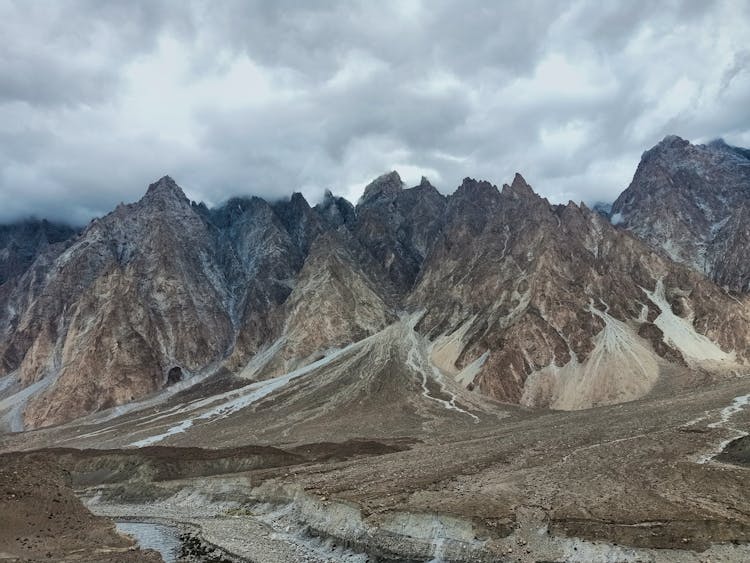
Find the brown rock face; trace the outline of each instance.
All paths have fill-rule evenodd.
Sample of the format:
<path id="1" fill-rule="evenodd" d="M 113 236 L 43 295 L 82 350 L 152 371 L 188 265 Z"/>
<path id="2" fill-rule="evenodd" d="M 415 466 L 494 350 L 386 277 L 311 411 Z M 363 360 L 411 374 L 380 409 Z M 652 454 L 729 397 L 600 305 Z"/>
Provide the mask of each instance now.
<path id="1" fill-rule="evenodd" d="M 730 146 L 720 140 L 704 145 L 693 145 L 679 137 L 669 136 L 653 148 L 644 153 L 631 184 L 616 200 L 611 211 L 612 222 L 633 232 L 653 247 L 661 250 L 674 260 L 690 266 L 731 290 L 747 292 L 750 288 L 750 267 L 745 257 L 750 235 L 747 218 L 750 201 L 750 151 Z"/>
<path id="2" fill-rule="evenodd" d="M 120 207 L 104 218 L 94 221 L 66 251 L 56 258 L 43 273 L 31 268 L 11 292 L 8 302 L 13 312 L 3 320 L 8 337 L 0 346 L 0 356 L 9 370 L 15 370 L 24 385 L 47 379 L 47 390 L 31 398 L 24 417 L 28 426 L 56 423 L 138 398 L 159 389 L 165 382 L 168 370 L 177 364 L 190 373 L 197 373 L 226 353 L 232 342 L 232 324 L 225 305 L 228 299 L 221 272 L 210 258 L 215 254 L 208 228 L 170 177 L 152 185 L 140 203 Z"/>
<path id="3" fill-rule="evenodd" d="M 651 388 L 659 376 L 661 360 L 682 364 L 684 353 L 691 365 L 712 366 L 729 371 L 748 358 L 748 303 L 738 303 L 698 275 L 663 258 L 632 237 L 615 229 L 598 213 L 577 205 L 553 206 L 536 195 L 518 174 L 512 185 L 499 190 L 488 183 L 468 180 L 449 198 L 443 235 L 429 256 L 409 303 L 428 310 L 419 327 L 438 343 L 460 332 L 459 344 L 452 342 L 454 369 L 461 370 L 482 359 L 473 381 L 481 390 L 501 400 L 561 408 L 572 408 L 617 402 L 642 395 Z M 684 309 L 675 315 L 671 304 L 682 305 Z M 690 337 L 681 338 L 683 329 Z"/>
<path id="4" fill-rule="evenodd" d="M 381 285 L 368 275 L 367 262 L 362 267 L 353 250 L 357 245 L 348 233 L 328 232 L 316 240 L 298 278 L 294 289 L 284 305 L 284 329 L 278 342 L 279 349 L 264 370 L 264 375 L 278 375 L 317 359 L 324 352 L 356 342 L 382 330 L 398 318 L 380 294 Z"/>

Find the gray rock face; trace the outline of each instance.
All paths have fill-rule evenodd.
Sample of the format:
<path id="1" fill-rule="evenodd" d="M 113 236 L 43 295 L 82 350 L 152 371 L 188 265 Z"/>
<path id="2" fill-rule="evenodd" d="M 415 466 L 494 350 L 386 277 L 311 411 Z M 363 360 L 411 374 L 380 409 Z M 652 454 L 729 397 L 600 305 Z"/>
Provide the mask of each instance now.
<path id="1" fill-rule="evenodd" d="M 0 225 L 0 286 L 10 279 L 24 273 L 31 265 L 36 257 L 41 253 L 62 250 L 64 243 L 77 234 L 78 230 L 67 225 L 57 224 L 44 220 L 30 219 L 7 225 Z"/>
<path id="2" fill-rule="evenodd" d="M 385 271 L 399 293 L 403 295 L 412 288 L 424 260 L 441 230 L 446 200 L 425 178 L 420 185 L 409 189 L 402 189 L 402 183 L 397 173 L 393 172 L 379 178 L 369 185 L 356 209 L 356 221 L 352 229 L 356 237 Z"/>
<path id="3" fill-rule="evenodd" d="M 0 284 L 0 379 L 0 418 L 9 416 L 3 405 L 11 403 L 28 428 L 59 423 L 130 401 L 221 368 L 244 377 L 271 377 L 312 362 L 328 351 L 362 340 L 396 323 L 404 311 L 422 315 L 416 329 L 429 338 L 428 362 L 461 385 L 503 401 L 555 408 L 579 408 L 634 399 L 650 392 L 666 366 L 712 374 L 732 372 L 750 361 L 750 316 L 747 297 L 733 298 L 697 272 L 670 259 L 585 206 L 554 206 L 538 196 L 519 174 L 501 190 L 488 183 L 467 178 L 451 196 L 443 196 L 426 180 L 407 190 L 394 171 L 373 181 L 356 207 L 330 193 L 312 209 L 300 194 L 272 204 L 258 198 L 234 198 L 215 210 L 189 201 L 169 176 L 151 185 L 142 199 L 92 222 L 79 236 L 44 247 L 27 267 Z M 737 258 L 710 269 L 721 283 L 736 284 L 748 267 L 740 257 L 747 240 L 747 206 L 734 206 L 728 219 L 719 218 L 724 198 L 740 189 L 740 180 L 709 201 L 703 191 L 666 189 L 665 159 L 697 151 L 729 174 L 745 156 L 731 148 L 695 148 L 673 138 L 642 163 L 631 191 L 615 208 L 631 231 L 647 210 L 638 204 L 639 189 L 653 199 L 649 186 L 655 186 L 683 206 L 697 198 L 692 219 L 681 213 L 665 231 L 683 237 L 691 221 L 721 221 L 710 246 Z M 692 239 L 677 238 L 676 257 L 693 266 L 689 253 L 706 251 Z M 692 167 L 674 165 L 685 177 L 694 178 Z"/>
<path id="4" fill-rule="evenodd" d="M 356 214 L 354 206 L 347 200 L 341 197 L 337 197 L 332 194 L 330 190 L 326 190 L 323 202 L 315 206 L 315 210 L 319 213 L 322 219 L 332 228 L 336 229 L 342 226 L 350 227 L 356 222 Z"/>
<path id="5" fill-rule="evenodd" d="M 631 184 L 618 198 L 613 205 L 611 213 L 612 222 L 631 231 L 653 247 L 662 250 L 673 260 L 686 264 L 731 290 L 747 292 L 750 288 L 750 266 L 745 258 L 748 238 L 747 208 L 750 203 L 750 151 L 728 145 L 720 140 L 704 145 L 693 145 L 679 137 L 669 136 L 644 154 Z"/>

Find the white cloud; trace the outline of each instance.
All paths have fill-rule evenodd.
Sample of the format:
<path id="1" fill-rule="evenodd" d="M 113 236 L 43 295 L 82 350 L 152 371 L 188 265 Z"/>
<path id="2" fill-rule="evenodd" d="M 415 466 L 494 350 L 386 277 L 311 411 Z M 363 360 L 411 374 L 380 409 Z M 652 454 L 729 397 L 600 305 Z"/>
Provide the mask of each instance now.
<path id="1" fill-rule="evenodd" d="M 0 220 L 33 214 L 81 222 L 122 202 L 138 199 L 149 182 L 168 172 L 193 196 L 215 204 L 240 192 L 278 199 L 298 189 L 313 201 L 328 187 L 356 201 L 370 179 L 395 167 L 410 185 L 424 175 L 446 193 L 468 176 L 504 183 L 518 170 L 551 201 L 612 200 L 629 183 L 641 153 L 669 133 L 703 141 L 722 135 L 732 144 L 750 145 L 750 49 L 750 7 L 740 0 L 606 3 L 584 0 L 561 4 L 540 0 L 495 3 L 446 1 L 293 3 L 148 0 L 120 3 L 74 0 L 56 4 L 0 1 Z"/>

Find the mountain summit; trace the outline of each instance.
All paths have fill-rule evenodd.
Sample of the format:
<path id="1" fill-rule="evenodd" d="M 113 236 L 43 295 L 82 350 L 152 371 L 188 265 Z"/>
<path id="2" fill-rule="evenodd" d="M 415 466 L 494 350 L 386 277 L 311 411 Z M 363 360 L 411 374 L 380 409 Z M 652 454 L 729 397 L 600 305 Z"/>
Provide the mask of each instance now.
<path id="1" fill-rule="evenodd" d="M 750 264 L 745 258 L 750 236 L 747 220 L 750 201 L 750 158 L 747 150 L 729 146 L 724 141 L 715 141 L 706 145 L 694 145 L 678 136 L 668 136 L 653 148 L 644 153 L 632 182 L 613 204 L 611 212 L 612 222 L 627 229 L 674 260 L 687 265 L 705 274 L 727 289 L 747 292 L 750 288 Z"/>

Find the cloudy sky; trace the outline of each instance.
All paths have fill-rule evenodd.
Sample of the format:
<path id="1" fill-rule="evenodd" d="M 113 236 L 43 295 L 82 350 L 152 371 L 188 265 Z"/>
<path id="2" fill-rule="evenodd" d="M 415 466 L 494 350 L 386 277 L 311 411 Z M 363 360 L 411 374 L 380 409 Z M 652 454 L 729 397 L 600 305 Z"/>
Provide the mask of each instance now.
<path id="1" fill-rule="evenodd" d="M 385 2 L 326 1 L 70 1 L 0 0 L 0 221 L 34 215 L 82 223 L 119 203 L 138 200 L 148 183 L 168 172 L 192 198 L 216 204 L 234 194 L 255 194 L 274 199 L 300 190 L 314 203 L 326 187 L 355 201 L 369 179 L 395 168 L 410 185 L 425 174 L 442 192 L 451 192 L 466 175 L 502 184 L 519 170 L 536 190 L 556 202 L 611 200 L 628 185 L 641 153 L 671 132 L 700 143 L 722 135 L 731 144 L 750 145 L 750 1 L 523 1 L 482 2 L 426 0 Z"/>

